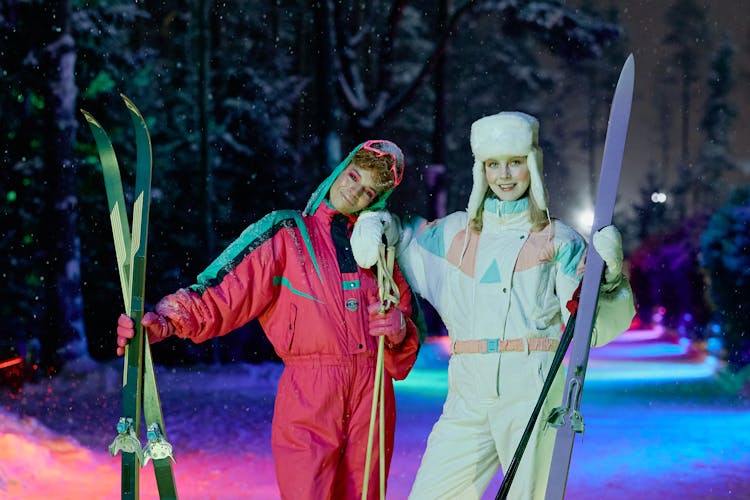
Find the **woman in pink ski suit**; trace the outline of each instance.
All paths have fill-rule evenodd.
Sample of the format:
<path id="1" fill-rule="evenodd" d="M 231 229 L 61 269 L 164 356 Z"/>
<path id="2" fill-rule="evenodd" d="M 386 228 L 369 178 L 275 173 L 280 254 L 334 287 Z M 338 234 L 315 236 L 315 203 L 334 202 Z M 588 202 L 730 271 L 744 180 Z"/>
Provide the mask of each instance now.
<path id="1" fill-rule="evenodd" d="M 375 140 L 361 144 L 347 156 L 313 194 L 303 212 L 285 210 L 272 212 L 247 228 L 198 278 L 197 283 L 161 299 L 153 312 L 145 314 L 142 322 L 152 343 L 173 334 L 199 343 L 228 333 L 256 318 L 286 366 L 279 381 L 272 425 L 272 443 L 277 479 L 282 498 L 293 499 L 360 498 L 362 494 L 378 337 L 385 334 L 385 451 L 386 477 L 393 450 L 395 407 L 392 379 L 404 379 L 414 364 L 420 337 L 412 317 L 412 295 L 398 267 L 393 271 L 401 301 L 385 314 L 378 314 L 377 278 L 372 270 L 356 266 L 349 244 L 350 230 L 362 209 L 382 208 L 394 187 L 401 181 L 404 163 L 400 149 L 390 141 Z M 133 335 L 133 321 L 123 314 L 118 321 L 118 354 Z M 369 485 L 378 485 L 378 446 L 373 447 Z M 375 498 L 379 488 L 369 487 L 369 496 Z"/>

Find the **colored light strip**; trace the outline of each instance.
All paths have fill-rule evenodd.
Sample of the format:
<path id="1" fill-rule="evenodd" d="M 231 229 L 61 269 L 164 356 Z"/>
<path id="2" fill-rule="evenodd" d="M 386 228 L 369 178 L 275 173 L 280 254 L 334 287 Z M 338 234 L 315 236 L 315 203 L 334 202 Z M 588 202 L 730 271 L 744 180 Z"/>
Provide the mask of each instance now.
<path id="1" fill-rule="evenodd" d="M 23 362 L 23 358 L 19 357 L 17 357 L 1 362 L 0 363 L 0 370 L 3 369 L 16 365 L 20 364 Z"/>

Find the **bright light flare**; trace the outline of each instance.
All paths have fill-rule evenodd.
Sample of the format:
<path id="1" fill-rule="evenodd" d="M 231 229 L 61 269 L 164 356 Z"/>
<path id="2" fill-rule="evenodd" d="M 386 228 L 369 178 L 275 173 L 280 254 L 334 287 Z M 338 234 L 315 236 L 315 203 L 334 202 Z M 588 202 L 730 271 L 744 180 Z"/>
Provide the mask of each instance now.
<path id="1" fill-rule="evenodd" d="M 593 209 L 589 208 L 585 208 L 578 212 L 576 219 L 576 224 L 578 229 L 582 234 L 587 235 L 589 234 L 593 226 L 594 222 L 594 213 Z"/>
<path id="2" fill-rule="evenodd" d="M 654 203 L 665 203 L 667 199 L 667 195 L 665 193 L 661 192 L 653 192 L 651 196 L 651 201 Z"/>

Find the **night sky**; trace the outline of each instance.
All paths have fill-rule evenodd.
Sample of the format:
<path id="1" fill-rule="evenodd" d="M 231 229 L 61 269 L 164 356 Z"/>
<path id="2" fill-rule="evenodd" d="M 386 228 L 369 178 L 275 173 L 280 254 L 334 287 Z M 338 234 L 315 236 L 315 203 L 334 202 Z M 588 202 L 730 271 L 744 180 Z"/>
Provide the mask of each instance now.
<path id="1" fill-rule="evenodd" d="M 601 5 L 618 5 L 623 24 L 628 33 L 630 47 L 635 59 L 635 91 L 621 179 L 618 210 L 623 209 L 636 201 L 635 197 L 645 180 L 644 174 L 648 168 L 654 168 L 661 158 L 657 113 L 655 105 L 655 83 L 673 65 L 671 49 L 663 44 L 665 33 L 665 12 L 672 3 L 658 0 L 630 1 L 600 0 Z M 750 16 L 737 9 L 744 3 L 733 0 L 713 0 L 698 3 L 704 6 L 709 28 L 713 32 L 714 40 L 700 41 L 702 45 L 713 48 L 722 37 L 727 36 L 735 43 L 735 52 L 733 61 L 735 83 L 732 95 L 732 103 L 738 113 L 734 126 L 731 145 L 735 160 L 744 166 L 744 174 L 733 177 L 746 183 L 750 180 L 750 143 L 747 139 L 750 129 L 750 119 L 744 111 L 750 108 L 750 93 L 748 83 L 750 76 Z M 703 142 L 703 138 L 698 128 L 705 104 L 707 72 L 698 80 L 693 93 L 693 107 L 691 116 L 692 134 L 690 148 L 691 156 L 695 157 Z M 673 164 L 680 159 L 680 124 L 676 115 L 679 105 L 678 90 L 675 86 L 673 97 L 675 111 L 670 158 Z M 676 179 L 676 171 L 669 171 L 667 179 L 668 184 Z M 708 49 L 710 61 L 712 49 Z"/>

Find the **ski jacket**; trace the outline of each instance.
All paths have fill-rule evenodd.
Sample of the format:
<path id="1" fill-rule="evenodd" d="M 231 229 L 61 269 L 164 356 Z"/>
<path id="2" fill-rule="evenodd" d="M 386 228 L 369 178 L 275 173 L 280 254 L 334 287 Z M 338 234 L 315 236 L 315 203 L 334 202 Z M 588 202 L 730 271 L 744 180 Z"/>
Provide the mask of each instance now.
<path id="1" fill-rule="evenodd" d="M 358 354 L 376 352 L 378 340 L 368 334 L 367 304 L 377 299 L 377 279 L 372 270 L 358 268 L 348 247 L 349 231 L 356 217 L 341 215 L 326 202 L 319 204 L 313 215 L 305 216 L 295 211 L 275 211 L 248 227 L 198 278 L 197 283 L 168 297 L 171 310 L 170 319 L 176 328 L 176 335 L 199 342 L 226 334 L 257 318 L 277 353 L 285 363 L 325 364 Z M 394 379 L 404 379 L 415 361 L 418 344 L 417 328 L 411 318 L 411 294 L 397 266 L 393 273 L 401 295 L 398 307 L 407 320 L 407 336 L 400 347 L 386 350 L 385 365 L 388 372 Z"/>
<path id="2" fill-rule="evenodd" d="M 492 198 L 485 201 L 481 234 L 468 228 L 467 212 L 457 212 L 429 224 L 421 218 L 405 222 L 399 247 L 399 262 L 414 291 L 430 302 L 440 314 L 452 341 L 492 339 L 506 340 L 538 337 L 559 339 L 569 315 L 566 304 L 582 279 L 586 248 L 585 240 L 571 228 L 557 220 L 539 232 L 531 232 L 527 198 L 506 202 Z M 600 295 L 597 318 L 592 336 L 592 345 L 597 346 L 605 344 L 627 329 L 634 314 L 633 298 L 628 281 L 623 278 L 609 286 L 608 290 Z M 452 369 L 465 372 L 464 383 L 487 387 L 486 381 L 498 379 L 500 356 L 472 355 L 452 356 Z M 489 396 L 497 395 L 498 387 L 490 383 Z"/>
<path id="3" fill-rule="evenodd" d="M 281 499 L 309 499 L 358 498 L 362 496 L 377 356 L 378 339 L 370 334 L 368 305 L 378 301 L 377 277 L 372 270 L 357 267 L 350 245 L 351 230 L 357 216 L 338 213 L 327 200 L 332 185 L 364 143 L 353 150 L 314 191 L 304 211 L 274 211 L 250 226 L 198 277 L 197 283 L 162 299 L 156 309 L 174 325 L 177 336 L 200 342 L 228 333 L 256 318 L 286 366 L 278 383 L 272 427 L 271 443 Z M 385 346 L 383 389 L 384 464 L 386 475 L 392 458 L 395 421 L 395 401 L 392 379 L 404 379 L 416 360 L 420 337 L 415 321 L 422 325 L 418 307 L 413 308 L 412 295 L 397 265 L 393 277 L 400 293 L 398 305 L 406 324 L 406 335 L 400 346 Z M 380 450 L 375 448 L 367 475 L 372 485 L 378 485 Z M 388 190 L 370 205 L 369 209 L 382 209 L 392 190 Z M 376 499 L 377 488 L 370 486 L 368 498 Z"/>

